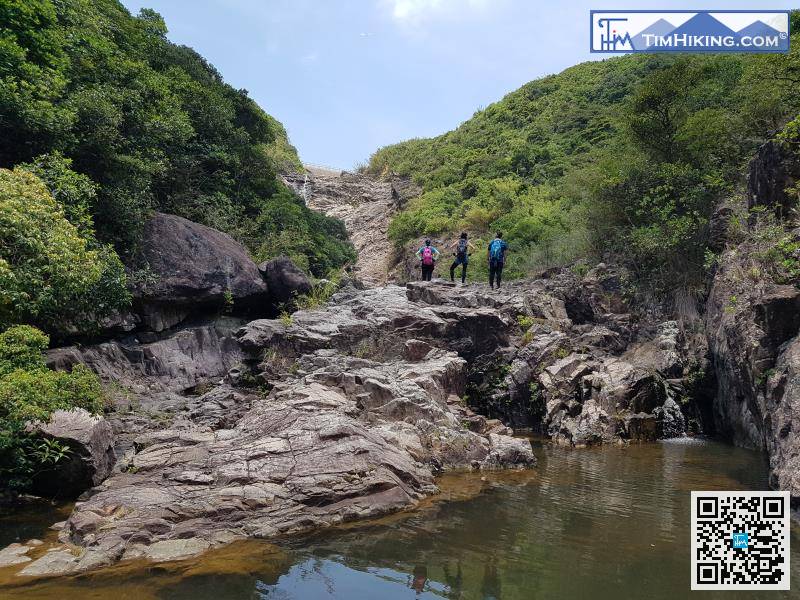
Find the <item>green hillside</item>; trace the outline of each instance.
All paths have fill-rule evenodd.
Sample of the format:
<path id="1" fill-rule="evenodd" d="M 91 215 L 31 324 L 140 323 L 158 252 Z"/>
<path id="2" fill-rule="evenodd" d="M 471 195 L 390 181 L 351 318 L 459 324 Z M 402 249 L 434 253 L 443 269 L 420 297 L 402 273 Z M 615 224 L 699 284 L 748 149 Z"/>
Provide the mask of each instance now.
<path id="1" fill-rule="evenodd" d="M 144 9 L 133 18 L 117 0 L 0 0 L 0 167 L 11 168 L 27 163 L 48 185 L 70 219 L 99 244 L 111 244 L 129 265 L 134 260 L 142 224 L 151 210 L 167 211 L 222 229 L 244 242 L 258 259 L 286 252 L 319 276 L 353 257 L 342 224 L 309 211 L 276 177 L 276 170 L 300 166 L 299 160 L 281 124 L 263 111 L 246 93 L 225 83 L 221 75 L 193 49 L 168 42 L 165 22 L 155 11 Z"/>
<path id="2" fill-rule="evenodd" d="M 391 224 L 390 235 L 399 246 L 422 235 L 450 234 L 464 229 L 483 237 L 500 228 L 513 247 L 508 270 L 517 275 L 584 256 L 598 258 L 610 252 L 628 259 L 646 286 L 662 295 L 695 289 L 701 284 L 708 219 L 716 202 L 733 192 L 741 181 L 744 164 L 755 148 L 800 111 L 800 57 L 796 33 L 791 55 L 632 55 L 577 65 L 561 73 L 530 82 L 478 113 L 456 129 L 433 139 L 416 139 L 379 149 L 371 158 L 367 170 L 377 176 L 390 171 L 412 176 L 425 190 Z M 800 30 L 798 13 L 793 14 L 793 31 Z"/>

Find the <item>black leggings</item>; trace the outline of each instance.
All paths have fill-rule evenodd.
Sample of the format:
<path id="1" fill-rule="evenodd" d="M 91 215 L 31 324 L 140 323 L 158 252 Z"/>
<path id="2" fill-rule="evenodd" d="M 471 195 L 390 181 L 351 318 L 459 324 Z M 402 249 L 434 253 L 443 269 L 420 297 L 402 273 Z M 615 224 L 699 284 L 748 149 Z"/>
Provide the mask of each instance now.
<path id="1" fill-rule="evenodd" d="M 496 278 L 496 284 L 499 289 L 501 282 L 501 277 L 504 264 L 503 262 L 495 261 L 490 261 L 489 268 L 489 278 L 490 286 L 494 288 L 494 283 Z"/>
<path id="2" fill-rule="evenodd" d="M 432 265 L 427 265 L 421 264 L 422 278 L 423 281 L 431 281 L 431 280 L 435 265 L 431 264 Z"/>
<path id="3" fill-rule="evenodd" d="M 451 282 L 454 281 L 454 276 L 455 270 L 459 264 L 462 266 L 461 277 L 461 282 L 465 283 L 467 268 L 467 262 L 456 259 L 452 264 L 450 268 L 450 272 Z"/>

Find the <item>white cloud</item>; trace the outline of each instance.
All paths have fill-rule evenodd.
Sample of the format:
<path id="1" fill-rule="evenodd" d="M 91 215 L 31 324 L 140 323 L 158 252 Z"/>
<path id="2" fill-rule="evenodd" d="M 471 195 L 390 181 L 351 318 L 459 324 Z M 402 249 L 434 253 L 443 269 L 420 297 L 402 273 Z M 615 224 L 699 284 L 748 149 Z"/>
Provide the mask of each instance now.
<path id="1" fill-rule="evenodd" d="M 483 11 L 494 3 L 490 0 L 382 0 L 383 5 L 389 10 L 393 19 L 401 23 L 418 23 L 422 21 L 438 18 L 450 18 L 462 16 L 467 12 Z"/>

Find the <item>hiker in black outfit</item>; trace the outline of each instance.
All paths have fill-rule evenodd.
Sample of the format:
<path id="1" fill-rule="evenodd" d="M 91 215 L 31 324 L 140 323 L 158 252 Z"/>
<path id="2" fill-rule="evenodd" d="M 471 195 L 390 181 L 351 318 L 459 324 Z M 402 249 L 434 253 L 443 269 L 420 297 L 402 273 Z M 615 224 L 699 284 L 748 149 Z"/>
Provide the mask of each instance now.
<path id="1" fill-rule="evenodd" d="M 435 266 L 436 261 L 440 255 L 438 249 L 431 245 L 431 240 L 426 238 L 424 246 L 421 246 L 416 253 L 417 256 L 420 260 L 422 276 L 422 281 L 431 281 L 432 276 Z"/>
<path id="2" fill-rule="evenodd" d="M 460 265 L 462 266 L 461 279 L 463 285 L 465 282 L 469 255 L 471 255 L 471 250 L 474 250 L 474 246 L 468 241 L 466 232 L 462 232 L 458 241 L 452 245 L 454 252 L 455 259 L 450 268 L 450 272 L 451 282 L 454 282 L 454 273 L 456 268 Z"/>
<path id="3" fill-rule="evenodd" d="M 487 257 L 489 264 L 489 275 L 490 287 L 494 289 L 496 279 L 497 288 L 500 289 L 502 271 L 504 266 L 506 252 L 508 248 L 508 244 L 502 239 L 502 232 L 498 231 L 494 240 L 488 245 L 487 252 Z"/>

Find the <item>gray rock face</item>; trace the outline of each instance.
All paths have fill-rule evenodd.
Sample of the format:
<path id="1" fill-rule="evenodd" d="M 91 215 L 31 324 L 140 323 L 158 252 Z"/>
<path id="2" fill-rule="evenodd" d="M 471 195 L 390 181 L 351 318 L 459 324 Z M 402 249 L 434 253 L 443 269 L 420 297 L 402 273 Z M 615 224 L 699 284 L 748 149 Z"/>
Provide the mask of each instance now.
<path id="1" fill-rule="evenodd" d="M 639 330 L 620 296 L 622 274 L 601 264 L 580 280 L 568 271 L 554 271 L 545 278 L 532 281 L 511 282 L 504 287 L 502 294 L 493 294 L 483 286 L 456 287 L 446 283 L 410 283 L 407 287 L 407 298 L 441 313 L 444 306 L 475 312 L 489 310 L 499 315 L 504 324 L 488 326 L 509 329 L 510 338 L 482 344 L 469 355 L 473 368 L 483 360 L 488 365 L 479 375 L 483 382 L 496 382 L 495 386 L 479 387 L 476 395 L 481 409 L 516 425 L 534 425 L 561 444 L 581 446 L 623 440 L 643 441 L 685 435 L 687 422 L 676 400 L 683 390 L 681 380 L 687 373 L 686 348 L 676 321 L 665 321 L 655 327 Z M 527 330 L 522 338 L 513 336 L 517 319 L 524 322 Z"/>
<path id="2" fill-rule="evenodd" d="M 796 202 L 786 190 L 791 187 L 800 179 L 800 163 L 790 150 L 783 148 L 778 141 L 770 141 L 760 147 L 756 156 L 751 160 L 748 171 L 747 186 L 748 209 L 761 205 L 772 208 L 779 217 L 788 217 L 792 208 Z"/>
<path id="3" fill-rule="evenodd" d="M 715 415 L 719 431 L 739 445 L 760 448 L 765 446 L 765 420 L 771 418 L 765 408 L 764 383 L 777 366 L 778 357 L 784 344 L 796 338 L 800 327 L 798 320 L 800 292 L 792 286 L 770 286 L 765 289 L 751 289 L 752 297 L 742 296 L 742 290 L 737 290 L 726 276 L 726 264 L 720 275 L 716 278 L 707 304 L 706 327 L 719 385 L 715 408 Z M 735 296 L 735 304 L 730 303 Z"/>
<path id="4" fill-rule="evenodd" d="M 780 489 L 789 490 L 795 499 L 800 497 L 800 481 L 797 476 L 800 447 L 796 433 L 800 425 L 797 403 L 800 380 L 798 353 L 800 346 L 800 292 L 793 286 L 772 284 L 765 286 L 741 285 L 736 275 L 739 257 L 736 252 L 729 251 L 724 254 L 707 303 L 706 330 L 718 383 L 717 395 L 714 404 L 714 416 L 718 431 L 739 445 L 766 450 L 770 456 L 771 484 Z"/>
<path id="5" fill-rule="evenodd" d="M 142 243 L 143 259 L 153 276 L 151 280 L 139 284 L 134 291 L 135 308 L 146 328 L 156 332 L 173 327 L 190 315 L 204 310 L 224 308 L 227 296 L 233 299 L 233 310 L 258 308 L 268 303 L 267 286 L 244 247 L 228 235 L 216 230 L 173 215 L 157 213 L 146 223 Z"/>
<path id="6" fill-rule="evenodd" d="M 106 416 L 116 435 L 115 454 L 119 459 L 132 450 L 133 439 L 143 432 L 161 428 L 174 419 L 193 420 L 204 426 L 234 422 L 248 406 L 251 399 L 246 391 L 234 393 L 224 386 L 204 393 L 206 388 L 217 384 L 224 378 L 241 377 L 240 363 L 244 355 L 233 334 L 243 324 L 242 320 L 231 317 L 222 317 L 210 324 L 182 329 L 156 341 L 142 343 L 132 339 L 108 342 L 89 346 L 56 348 L 47 352 L 48 367 L 66 371 L 79 362 L 96 372 L 107 386 L 107 392 L 115 410 Z M 124 467 L 126 461 L 120 461 L 118 468 Z"/>
<path id="7" fill-rule="evenodd" d="M 767 451 L 770 457 L 771 475 L 771 485 L 781 490 L 789 490 L 795 499 L 800 497 L 800 452 L 798 447 L 797 436 L 800 429 L 800 337 L 796 337 L 787 344 L 777 358 L 773 373 L 767 377 L 765 393 L 765 410 L 769 417 L 765 419 L 764 438 Z"/>
<path id="8" fill-rule="evenodd" d="M 800 398 L 800 290 L 794 285 L 775 283 L 768 274 L 753 276 L 742 275 L 763 262 L 764 243 L 751 234 L 735 246 L 731 242 L 721 254 L 708 300 L 705 321 L 709 350 L 712 357 L 718 385 L 714 406 L 714 416 L 718 431 L 737 444 L 767 450 L 770 462 L 772 487 L 790 491 L 795 507 L 800 501 L 800 481 L 798 474 L 800 450 L 798 402 Z M 795 153 L 775 140 L 760 148 L 748 167 L 747 208 L 761 206 L 770 209 L 794 240 L 798 239 L 796 217 L 791 213 L 796 200 L 788 190 L 800 179 L 800 161 Z M 761 226 L 752 218 L 750 228 Z"/>
<path id="9" fill-rule="evenodd" d="M 81 570 L 127 558 L 174 559 L 241 537 L 270 537 L 388 513 L 410 507 L 437 490 L 435 475 L 452 468 L 490 469 L 528 467 L 536 462 L 528 441 L 511 437 L 512 430 L 493 416 L 539 426 L 561 444 L 585 445 L 623 440 L 649 440 L 685 432 L 685 420 L 676 401 L 685 369 L 682 334 L 674 322 L 641 328 L 617 295 L 620 274 L 604 266 L 582 280 L 568 271 L 552 271 L 542 280 L 509 283 L 499 295 L 479 286 L 458 287 L 437 282 L 363 289 L 346 286 L 321 308 L 293 313 L 291 320 L 258 319 L 237 330 L 238 365 L 219 364 L 228 371 L 212 388 L 185 395 L 168 420 L 150 421 L 138 429 L 123 420 L 128 441 L 118 469 L 77 506 L 60 532 L 61 540 L 83 549 L 71 569 Z M 162 391 L 170 379 L 136 369 L 135 383 Z M 264 387 L 241 387 L 254 377 Z M 157 368 L 170 369 L 168 360 Z"/>
<path id="10" fill-rule="evenodd" d="M 52 369 L 67 370 L 77 363 L 86 364 L 104 380 L 133 394 L 137 405 L 144 408 L 161 409 L 176 393 L 185 391 L 202 383 L 219 379 L 240 362 L 243 355 L 233 333 L 244 323 L 240 319 L 225 317 L 206 325 L 182 329 L 169 336 L 150 342 L 140 342 L 135 339 L 108 342 L 86 346 L 72 346 L 53 349 L 47 352 L 47 364 Z"/>
<path id="11" fill-rule="evenodd" d="M 307 276 L 286 257 L 282 256 L 272 260 L 261 263 L 258 268 L 269 288 L 271 300 L 277 303 L 287 302 L 297 295 L 310 293 L 312 286 Z"/>
<path id="12" fill-rule="evenodd" d="M 353 355 L 378 359 L 401 356 L 405 351 L 405 342 L 410 339 L 425 341 L 457 352 L 468 359 L 508 344 L 511 321 L 496 310 L 482 307 L 472 308 L 448 305 L 428 305 L 410 301 L 403 287 L 389 285 L 384 287 L 362 290 L 348 288 L 334 295 L 329 305 L 314 311 L 300 311 L 293 314 L 291 324 L 287 326 L 279 321 L 265 319 L 253 321 L 239 331 L 238 338 L 244 350 L 256 354 L 265 348 L 280 358 L 292 357 L 326 348 L 335 348 Z"/>
<path id="13" fill-rule="evenodd" d="M 394 248 L 387 235 L 387 229 L 392 217 L 408 199 L 419 194 L 421 190 L 407 179 L 391 176 L 382 181 L 359 173 L 339 172 L 310 168 L 307 174 L 286 174 L 282 177 L 287 184 L 305 198 L 309 207 L 325 214 L 342 220 L 358 255 L 354 273 L 359 279 L 372 284 L 381 284 L 387 282 L 394 260 Z"/>
<path id="14" fill-rule="evenodd" d="M 110 473 L 115 461 L 114 448 L 114 438 L 111 426 L 103 417 L 92 415 L 84 409 L 74 409 L 69 411 L 59 410 L 53 413 L 48 423 L 34 423 L 29 429 L 39 436 L 56 440 L 67 445 L 71 451 L 52 467 L 34 476 L 33 487 L 35 493 L 47 497 L 75 497 L 86 490 L 101 483 Z"/>
<path id="15" fill-rule="evenodd" d="M 367 290 L 348 288 L 335 295 L 329 307 L 294 313 L 291 324 L 264 319 L 251 322 L 238 331 L 243 361 L 254 365 L 269 394 L 237 386 L 244 377 L 240 366 L 230 370 L 224 382 L 199 395 L 187 397 L 169 420 L 151 421 L 134 435 L 130 421 L 123 421 L 129 442 L 116 472 L 79 504 L 60 532 L 60 540 L 82 549 L 74 562 L 62 565 L 69 570 L 84 570 L 128 558 L 177 559 L 239 537 L 269 537 L 379 515 L 406 508 L 437 491 L 435 475 L 450 468 L 492 469 L 530 467 L 536 462 L 529 441 L 511 437 L 512 431 L 500 422 L 474 413 L 462 400 L 467 384 L 468 358 L 508 345 L 512 320 L 489 307 L 428 306 L 410 301 L 405 288 L 391 286 Z M 169 380 L 137 368 L 131 381 L 163 390 Z"/>
<path id="16" fill-rule="evenodd" d="M 116 474 L 95 489 L 91 498 L 77 506 L 61 534 L 63 539 L 86 548 L 92 563 L 102 547 L 108 561 L 143 555 L 164 560 L 174 557 L 172 545 L 190 537 L 200 549 L 240 536 L 267 537 L 373 516 L 410 506 L 436 490 L 433 474 L 443 469 L 476 466 L 489 469 L 531 465 L 535 462 L 529 442 L 509 437 L 504 427 L 484 421 L 468 429 L 463 422 L 475 416 L 457 400 L 465 385 L 465 361 L 453 353 L 435 349 L 423 362 L 410 363 L 401 359 L 376 362 L 342 354 L 334 350 L 320 350 L 299 357 L 292 373 L 276 383 L 268 398 L 257 400 L 232 429 L 159 431 L 137 441 L 138 449 L 127 473 Z"/>

